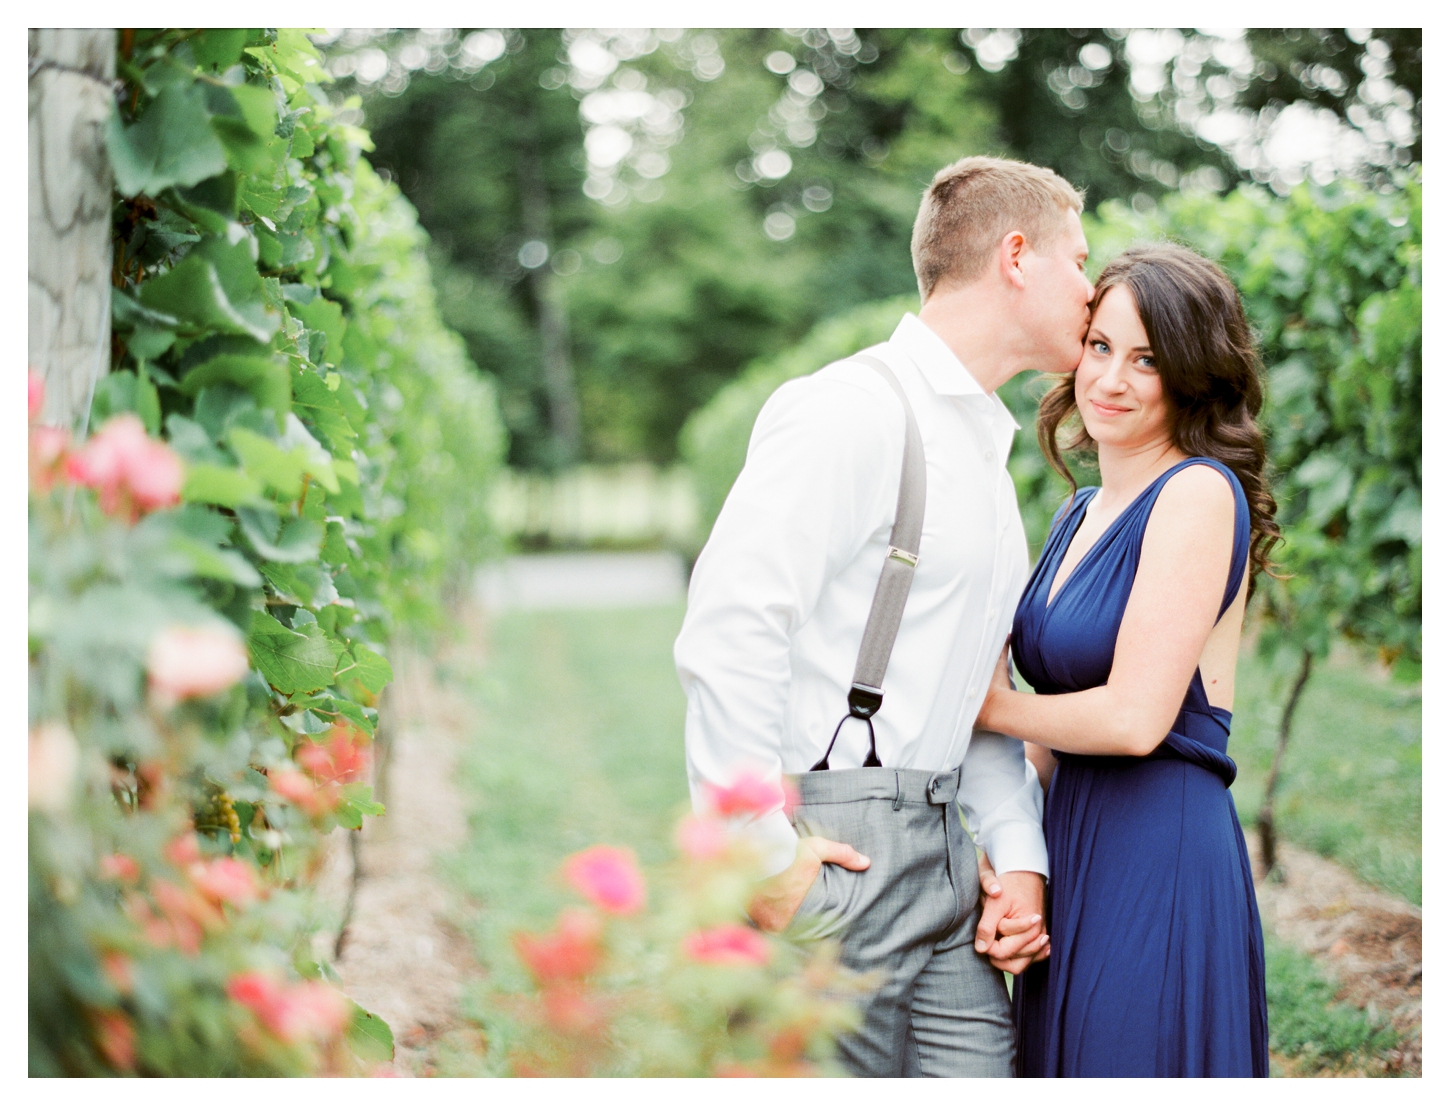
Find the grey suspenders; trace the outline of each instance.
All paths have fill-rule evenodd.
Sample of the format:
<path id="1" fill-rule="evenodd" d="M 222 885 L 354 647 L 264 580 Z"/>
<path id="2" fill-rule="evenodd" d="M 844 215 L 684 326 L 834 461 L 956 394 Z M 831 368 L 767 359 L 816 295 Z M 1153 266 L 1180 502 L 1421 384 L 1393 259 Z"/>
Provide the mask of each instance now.
<path id="1" fill-rule="evenodd" d="M 869 752 L 862 767 L 880 767 L 871 719 L 881 705 L 883 681 L 918 561 L 925 506 L 926 471 L 922 438 L 910 405 L 898 379 L 882 361 L 866 354 L 851 359 L 871 366 L 887 381 L 905 409 L 906 436 L 896 511 L 887 554 L 869 612 L 848 697 L 849 712 L 837 726 L 827 750 L 810 771 L 828 770 L 828 759 L 844 721 L 852 716 L 866 721 L 870 738 Z"/>

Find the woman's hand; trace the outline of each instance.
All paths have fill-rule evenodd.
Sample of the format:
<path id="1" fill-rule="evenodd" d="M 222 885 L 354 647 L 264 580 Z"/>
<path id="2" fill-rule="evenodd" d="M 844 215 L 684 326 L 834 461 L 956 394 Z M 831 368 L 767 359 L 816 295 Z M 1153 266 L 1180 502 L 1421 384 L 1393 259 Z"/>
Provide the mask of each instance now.
<path id="1" fill-rule="evenodd" d="M 995 701 L 1000 694 L 1013 691 L 1010 679 L 1009 641 L 1004 646 L 994 671 L 986 694 L 975 723 L 977 728 L 992 730 L 1001 729 L 993 723 Z"/>
<path id="2" fill-rule="evenodd" d="M 1010 675 L 1010 637 L 1000 655 L 992 677 L 990 687 L 995 690 L 1013 690 Z"/>

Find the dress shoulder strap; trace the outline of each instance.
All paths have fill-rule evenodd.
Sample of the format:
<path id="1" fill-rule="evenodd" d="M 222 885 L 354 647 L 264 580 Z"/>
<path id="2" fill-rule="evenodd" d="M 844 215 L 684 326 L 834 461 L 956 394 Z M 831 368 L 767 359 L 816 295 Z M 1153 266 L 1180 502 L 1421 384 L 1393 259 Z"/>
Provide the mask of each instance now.
<path id="1" fill-rule="evenodd" d="M 1161 489 L 1172 476 L 1190 466 L 1203 465 L 1213 468 L 1227 479 L 1232 489 L 1235 502 L 1234 537 L 1231 561 L 1224 595 L 1218 615 L 1220 619 L 1232 604 L 1242 584 L 1248 563 L 1250 536 L 1250 520 L 1247 499 L 1239 479 L 1231 469 L 1216 459 L 1202 456 L 1193 456 L 1175 465 L 1158 477 L 1151 489 L 1151 495 L 1146 496 L 1147 508 L 1143 515 L 1142 525 L 1146 525 L 1147 516 Z"/>

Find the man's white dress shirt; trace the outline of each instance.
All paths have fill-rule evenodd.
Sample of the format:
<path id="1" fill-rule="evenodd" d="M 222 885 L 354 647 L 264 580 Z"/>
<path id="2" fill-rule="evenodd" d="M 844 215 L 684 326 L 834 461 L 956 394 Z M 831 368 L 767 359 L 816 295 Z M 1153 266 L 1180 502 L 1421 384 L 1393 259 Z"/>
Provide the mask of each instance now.
<path id="1" fill-rule="evenodd" d="M 704 783 L 727 784 L 740 769 L 800 774 L 818 761 L 848 708 L 846 698 L 895 514 L 905 436 L 904 411 L 889 385 L 866 364 L 841 361 L 779 387 L 756 418 L 747 458 L 692 573 L 685 619 L 673 653 L 687 699 L 686 754 L 692 797 L 702 807 Z M 1019 741 L 973 727 L 1028 573 L 1026 540 L 1006 462 L 1017 425 L 999 397 L 986 394 L 945 343 L 913 314 L 907 313 L 888 342 L 864 351 L 888 363 L 910 400 L 923 437 L 928 489 L 920 558 L 883 685 L 883 704 L 873 719 L 879 760 L 885 767 L 945 771 L 964 765 L 958 796 L 973 836 L 999 870 L 1048 871 L 1041 825 L 1042 792 Z M 779 810 L 750 827 L 765 847 L 767 875 L 789 865 L 798 836 Z M 831 769 L 861 767 L 868 749 L 867 726 L 854 718 L 844 724 L 829 762 Z"/>

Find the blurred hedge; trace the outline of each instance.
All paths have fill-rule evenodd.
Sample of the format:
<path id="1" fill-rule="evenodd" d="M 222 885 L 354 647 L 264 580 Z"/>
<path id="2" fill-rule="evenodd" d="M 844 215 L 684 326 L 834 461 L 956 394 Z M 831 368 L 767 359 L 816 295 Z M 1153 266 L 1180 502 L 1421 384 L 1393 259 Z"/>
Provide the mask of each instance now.
<path id="1" fill-rule="evenodd" d="M 114 174 L 113 365 L 96 389 L 89 441 L 70 448 L 97 457 L 115 419 L 138 419 L 153 438 L 144 454 L 177 481 L 137 513 L 109 500 L 104 481 L 32 461 L 30 516 L 29 1074 L 357 1074 L 392 1053 L 387 1026 L 337 993 L 324 931 L 339 922 L 315 896 L 323 834 L 381 813 L 367 781 L 378 696 L 392 677 L 387 647 L 399 632 L 443 619 L 451 580 L 488 551 L 485 494 L 505 447 L 493 393 L 438 317 L 420 228 L 410 205 L 359 157 L 371 141 L 320 88 L 328 78 L 308 37 L 296 30 L 169 29 L 121 32 L 117 63 L 123 89 L 106 138 Z"/>

